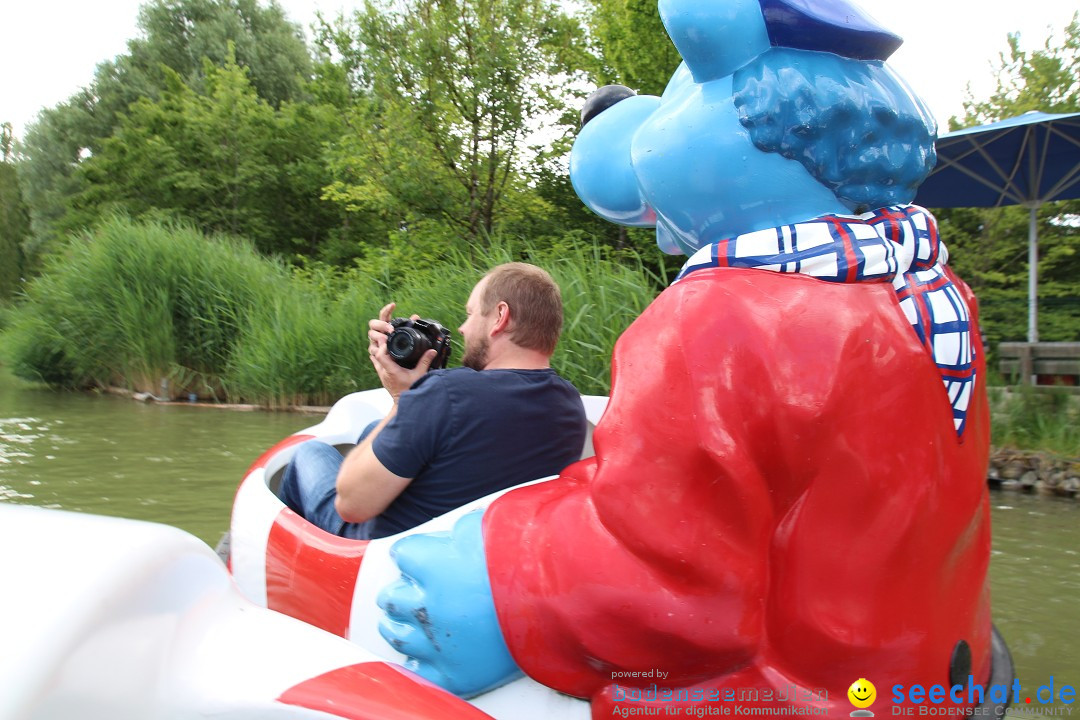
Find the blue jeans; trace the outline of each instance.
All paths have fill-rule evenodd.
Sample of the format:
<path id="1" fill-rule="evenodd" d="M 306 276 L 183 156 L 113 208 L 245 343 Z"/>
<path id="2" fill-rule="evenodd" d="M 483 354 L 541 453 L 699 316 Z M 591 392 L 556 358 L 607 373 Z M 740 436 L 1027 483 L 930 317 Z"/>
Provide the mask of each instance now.
<path id="1" fill-rule="evenodd" d="M 370 539 L 375 523 L 375 517 L 361 523 L 346 523 L 335 509 L 336 479 L 344 458 L 338 450 L 328 444 L 315 440 L 310 440 L 298 446 L 293 459 L 285 469 L 278 495 L 289 508 L 316 526 L 332 534 L 347 538 L 365 540 Z M 369 425 L 360 436 L 361 442 L 376 425 L 377 421 Z"/>

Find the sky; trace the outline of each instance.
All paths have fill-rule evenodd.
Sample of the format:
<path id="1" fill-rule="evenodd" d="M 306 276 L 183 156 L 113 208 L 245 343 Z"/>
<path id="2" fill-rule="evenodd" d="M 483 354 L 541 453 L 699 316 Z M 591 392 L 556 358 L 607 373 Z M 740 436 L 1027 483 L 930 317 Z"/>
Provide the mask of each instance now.
<path id="1" fill-rule="evenodd" d="M 1031 0 L 996 2 L 981 0 L 856 0 L 869 14 L 905 39 L 904 45 L 890 58 L 890 63 L 926 101 L 944 133 L 950 116 L 960 114 L 968 83 L 980 100 L 994 89 L 994 70 L 998 65 L 998 55 L 1007 49 L 1007 33 L 1020 32 L 1022 48 L 1037 49 L 1052 35 L 1060 44 L 1064 30 L 1078 6 L 1075 0 Z M 31 0 L 8 3 L 0 17 L 0 122 L 11 122 L 19 138 L 40 109 L 58 104 L 91 81 L 96 64 L 126 52 L 126 41 L 136 35 L 136 15 L 142 0 Z M 307 31 L 318 10 L 331 17 L 360 5 L 361 0 L 279 0 L 289 17 Z"/>

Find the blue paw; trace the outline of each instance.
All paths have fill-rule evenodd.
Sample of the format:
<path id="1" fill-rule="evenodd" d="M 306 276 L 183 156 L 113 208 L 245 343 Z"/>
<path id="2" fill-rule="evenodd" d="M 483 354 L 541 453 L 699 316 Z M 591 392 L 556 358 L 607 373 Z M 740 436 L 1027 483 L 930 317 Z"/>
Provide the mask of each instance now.
<path id="1" fill-rule="evenodd" d="M 450 533 L 412 535 L 396 542 L 390 551 L 403 577 L 381 590 L 377 602 L 385 614 L 379 624 L 380 634 L 396 649 L 409 657 L 405 667 L 461 697 L 471 697 L 495 688 L 522 674 L 508 650 L 499 627 L 487 574 L 481 526 L 482 510 L 461 517 Z"/>

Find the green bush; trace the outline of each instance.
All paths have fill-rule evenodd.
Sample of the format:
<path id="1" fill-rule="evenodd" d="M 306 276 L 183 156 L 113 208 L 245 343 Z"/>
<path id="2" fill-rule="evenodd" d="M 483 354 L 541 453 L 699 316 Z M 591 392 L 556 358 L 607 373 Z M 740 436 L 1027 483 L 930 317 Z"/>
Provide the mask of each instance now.
<path id="1" fill-rule="evenodd" d="M 75 368 L 65 352 L 63 339 L 52 324 L 40 315 L 40 308 L 28 307 L 17 313 L 13 311 L 8 314 L 9 322 L 3 333 L 3 362 L 8 365 L 16 376 L 36 382 L 43 382 L 58 388 L 74 388 L 78 385 Z"/>

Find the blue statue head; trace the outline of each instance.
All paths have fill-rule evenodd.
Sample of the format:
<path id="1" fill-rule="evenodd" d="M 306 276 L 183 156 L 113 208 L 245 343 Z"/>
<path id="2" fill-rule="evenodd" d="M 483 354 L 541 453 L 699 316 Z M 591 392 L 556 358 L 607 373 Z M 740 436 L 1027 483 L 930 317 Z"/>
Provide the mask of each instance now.
<path id="1" fill-rule="evenodd" d="M 619 224 L 656 228 L 658 245 L 667 253 L 688 253 L 722 238 L 835 213 L 855 213 L 910 201 L 935 162 L 936 125 L 925 106 L 884 62 L 902 42 L 846 0 L 660 0 L 660 16 L 683 60 L 661 97 L 635 95 L 628 89 L 611 86 L 594 93 L 583 112 L 583 126 L 571 153 L 570 174 L 577 194 L 597 214 Z"/>

